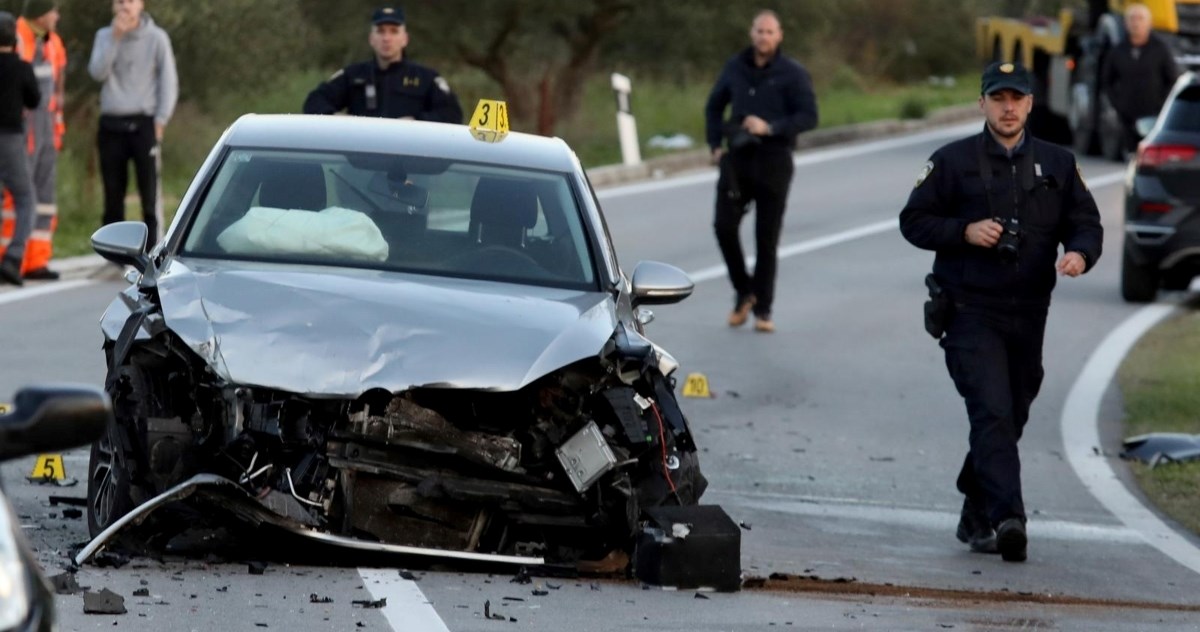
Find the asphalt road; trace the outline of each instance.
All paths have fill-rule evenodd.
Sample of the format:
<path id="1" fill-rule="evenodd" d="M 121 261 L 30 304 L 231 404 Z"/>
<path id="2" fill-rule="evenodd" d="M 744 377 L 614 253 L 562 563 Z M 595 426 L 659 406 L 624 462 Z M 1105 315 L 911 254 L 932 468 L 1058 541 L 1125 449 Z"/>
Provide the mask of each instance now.
<path id="1" fill-rule="evenodd" d="M 388 630 L 550 630 L 953 629 L 1200 629 L 1196 539 L 1115 513 L 1111 488 L 1127 478 L 1122 463 L 1106 455 L 1119 446 L 1120 401 L 1102 372 L 1088 385 L 1079 375 L 1105 354 L 1107 336 L 1140 311 L 1119 300 L 1120 165 L 1083 159 L 1107 228 L 1104 257 L 1085 278 L 1060 281 L 1049 320 L 1045 352 L 1046 379 L 1021 445 L 1031 541 L 1029 562 L 1013 564 L 970 552 L 953 538 L 960 500 L 953 483 L 965 449 L 967 430 L 964 407 L 946 374 L 940 350 L 921 328 L 922 279 L 933 257 L 906 244 L 894 221 L 923 163 L 938 145 L 976 129 L 973 124 L 907 138 L 800 154 L 783 233 L 775 335 L 725 326 L 732 298 L 710 230 L 714 174 L 706 172 L 600 192 L 625 271 L 644 258 L 674 263 L 698 279 L 695 295 L 677 306 L 658 307 L 649 334 L 681 360 L 681 373 L 703 372 L 717 397 L 682 401 L 703 449 L 702 466 L 712 485 L 703 501 L 720 504 L 743 524 L 743 569 L 751 577 L 785 573 L 821 581 L 770 581 L 767 588 L 722 594 L 644 590 L 635 584 L 551 579 L 532 586 L 510 583 L 510 576 L 423 571 L 413 583 L 392 570 L 269 567 L 264 575 L 250 575 L 245 565 L 140 559 L 119 569 L 83 568 L 78 583 L 125 594 L 128 615 L 84 615 L 79 594 L 59 598 L 62 629 L 195 629 Z M 37 381 L 103 382 L 98 316 L 121 283 L 92 283 L 22 300 L 0 293 L 0 402 L 22 384 Z M 84 487 L 50 488 L 24 483 L 32 458 L 3 466 L 8 493 L 51 575 L 67 565 L 65 550 L 86 538 L 86 525 L 45 502 L 50 494 L 83 496 Z M 1095 393 L 1089 428 L 1097 428 L 1100 445 L 1064 444 L 1064 427 L 1085 392 Z M 1079 463 L 1115 471 L 1117 479 L 1085 484 Z M 68 476 L 86 476 L 86 452 L 67 454 Z M 386 596 L 384 609 L 364 609 L 351 601 Z M 507 621 L 484 619 L 484 602 Z M 310 603 L 310 595 L 332 598 L 331 603 Z"/>

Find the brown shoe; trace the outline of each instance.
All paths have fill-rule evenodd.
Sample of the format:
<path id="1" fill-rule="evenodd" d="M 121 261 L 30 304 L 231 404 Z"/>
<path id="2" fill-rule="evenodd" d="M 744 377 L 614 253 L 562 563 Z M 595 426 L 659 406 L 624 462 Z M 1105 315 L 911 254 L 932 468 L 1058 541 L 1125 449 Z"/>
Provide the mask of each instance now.
<path id="1" fill-rule="evenodd" d="M 748 319 L 755 302 L 755 298 L 751 296 L 738 297 L 734 310 L 729 314 L 728 323 L 730 327 L 739 327 L 745 324 Z"/>
<path id="2" fill-rule="evenodd" d="M 765 333 L 775 333 L 775 326 L 772 319 L 769 315 L 756 315 L 755 318 L 754 328 L 756 332 Z"/>

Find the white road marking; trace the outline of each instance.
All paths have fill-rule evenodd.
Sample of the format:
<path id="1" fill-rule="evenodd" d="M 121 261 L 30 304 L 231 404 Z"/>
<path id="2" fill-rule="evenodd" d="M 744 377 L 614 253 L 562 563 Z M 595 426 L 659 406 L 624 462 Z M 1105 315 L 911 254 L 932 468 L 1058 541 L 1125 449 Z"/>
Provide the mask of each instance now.
<path id="1" fill-rule="evenodd" d="M 723 504 L 727 507 L 743 507 L 817 518 L 842 519 L 942 532 L 952 531 L 960 519 L 959 511 L 946 512 L 890 506 L 880 506 L 872 503 L 856 504 L 827 503 L 816 500 L 748 500 L 740 496 Z M 1042 538 L 1072 541 L 1088 541 L 1125 544 L 1141 543 L 1144 539 L 1135 529 L 1123 526 L 1101 525 L 1058 520 L 1038 520 L 1029 523 L 1030 534 Z"/>
<path id="2" fill-rule="evenodd" d="M 1189 539 L 1181 535 L 1159 518 L 1127 490 L 1112 468 L 1109 457 L 1095 455 L 1093 448 L 1102 447 L 1097 426 L 1101 399 L 1124 358 L 1136 342 L 1150 329 L 1173 312 L 1176 306 L 1168 304 L 1158 304 L 1145 307 L 1132 315 L 1106 337 L 1090 356 L 1068 394 L 1061 417 L 1062 438 L 1068 462 L 1090 493 L 1123 523 L 1140 534 L 1144 541 L 1191 570 L 1200 574 L 1200 549 Z"/>
<path id="3" fill-rule="evenodd" d="M 95 281 L 87 280 L 69 280 L 32 287 L 25 287 L 0 293 L 0 305 L 17 302 L 23 300 L 79 288 L 95 283 Z"/>
<path id="4" fill-rule="evenodd" d="M 797 167 L 870 154 L 935 141 L 965 136 L 979 130 L 981 123 L 973 122 L 909 135 L 849 145 L 801 152 L 795 156 L 794 163 Z M 681 176 L 602 189 L 597 191 L 597 196 L 602 200 L 647 193 L 705 183 L 715 183 L 717 178 L 716 168 Z"/>
<path id="5" fill-rule="evenodd" d="M 388 603 L 380 610 L 393 631 L 449 632 L 447 627 L 415 581 L 402 578 L 396 569 L 359 568 L 359 573 L 363 580 L 365 586 L 375 600 L 386 598 Z"/>

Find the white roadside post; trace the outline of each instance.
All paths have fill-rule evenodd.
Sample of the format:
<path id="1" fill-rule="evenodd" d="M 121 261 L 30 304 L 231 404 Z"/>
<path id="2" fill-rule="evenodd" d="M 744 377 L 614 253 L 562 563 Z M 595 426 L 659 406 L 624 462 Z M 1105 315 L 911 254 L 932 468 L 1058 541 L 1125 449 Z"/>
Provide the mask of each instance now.
<path id="1" fill-rule="evenodd" d="M 640 150 L 636 128 L 636 123 L 630 107 L 631 80 L 627 76 L 614 72 L 611 76 L 611 81 L 617 102 L 617 128 L 624 165 L 637 165 L 641 164 Z"/>

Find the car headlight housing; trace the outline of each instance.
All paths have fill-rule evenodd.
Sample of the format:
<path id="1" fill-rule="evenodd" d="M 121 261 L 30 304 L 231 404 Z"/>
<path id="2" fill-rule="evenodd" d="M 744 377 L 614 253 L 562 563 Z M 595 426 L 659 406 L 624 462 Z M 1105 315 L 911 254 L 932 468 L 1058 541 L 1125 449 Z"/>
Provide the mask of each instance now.
<path id="1" fill-rule="evenodd" d="M 30 612 L 28 574 L 28 570 L 22 557 L 16 529 L 20 527 L 7 501 L 0 495 L 0 630 L 12 629 L 24 623 Z"/>

